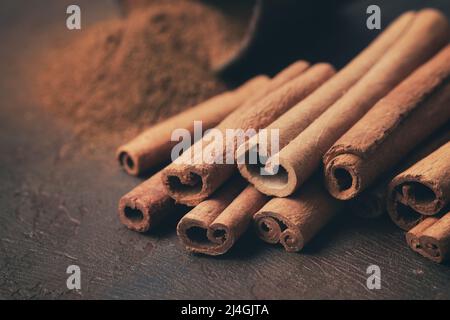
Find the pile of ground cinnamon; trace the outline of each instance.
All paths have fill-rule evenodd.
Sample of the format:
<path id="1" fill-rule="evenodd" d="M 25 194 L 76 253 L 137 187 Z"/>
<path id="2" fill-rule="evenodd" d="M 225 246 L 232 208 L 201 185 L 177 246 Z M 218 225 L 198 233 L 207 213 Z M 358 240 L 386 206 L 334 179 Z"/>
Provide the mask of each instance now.
<path id="1" fill-rule="evenodd" d="M 40 100 L 46 108 L 73 122 L 76 131 L 82 136 L 89 136 L 101 132 L 122 132 L 131 128 L 136 132 L 152 123 L 196 104 L 225 89 L 225 85 L 210 72 L 211 58 L 217 56 L 218 51 L 226 51 L 233 37 L 229 34 L 237 31 L 226 27 L 226 19 L 218 10 L 193 1 L 178 0 L 164 3 L 156 3 L 144 9 L 135 11 L 126 18 L 103 22 L 82 30 L 79 38 L 64 48 L 46 55 L 46 60 L 40 72 L 37 87 Z"/>

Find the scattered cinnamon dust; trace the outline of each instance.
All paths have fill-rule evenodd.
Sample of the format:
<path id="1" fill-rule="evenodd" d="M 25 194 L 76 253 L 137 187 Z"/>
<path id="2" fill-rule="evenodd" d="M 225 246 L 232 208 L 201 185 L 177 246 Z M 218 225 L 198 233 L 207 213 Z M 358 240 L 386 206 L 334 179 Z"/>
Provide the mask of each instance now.
<path id="1" fill-rule="evenodd" d="M 126 18 L 102 22 L 83 31 L 80 37 L 66 47 L 46 55 L 46 59 L 39 73 L 36 86 L 41 104 L 62 118 L 71 121 L 78 136 L 89 137 L 101 133 L 115 133 L 127 131 L 129 136 L 149 125 L 161 119 L 178 112 L 224 90 L 226 86 L 210 72 L 211 60 L 217 53 L 229 49 L 233 37 L 225 32 L 236 32 L 231 28 L 227 28 L 225 19 L 218 10 L 193 1 L 178 0 L 164 3 L 156 3 L 144 9 L 135 11 Z"/>

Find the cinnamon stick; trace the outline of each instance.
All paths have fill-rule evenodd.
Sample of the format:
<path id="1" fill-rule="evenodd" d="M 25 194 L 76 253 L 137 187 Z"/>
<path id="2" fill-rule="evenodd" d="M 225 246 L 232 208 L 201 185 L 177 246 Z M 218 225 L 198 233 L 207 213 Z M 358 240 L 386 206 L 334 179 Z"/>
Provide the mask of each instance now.
<path id="1" fill-rule="evenodd" d="M 417 162 L 421 160 L 436 150 L 450 140 L 450 121 L 447 124 L 432 134 L 426 141 L 422 143 L 411 152 L 403 158 L 402 162 L 395 166 L 395 168 L 384 174 L 375 184 L 364 191 L 356 197 L 347 202 L 347 207 L 352 214 L 364 218 L 376 218 L 386 213 L 387 213 L 386 206 L 388 187 L 393 178 Z"/>
<path id="2" fill-rule="evenodd" d="M 434 152 L 394 178 L 389 185 L 387 205 L 388 212 L 392 220 L 401 228 L 405 230 L 409 230 L 430 215 L 435 215 L 447 210 L 450 203 L 450 161 L 448 160 L 450 155 L 450 142 L 447 143 Z"/>
<path id="3" fill-rule="evenodd" d="M 181 219 L 177 227 L 177 233 L 181 241 L 188 250 L 192 252 L 201 253 L 209 255 L 220 255 L 226 253 L 246 230 L 251 220 L 254 213 L 259 209 L 268 201 L 268 197 L 262 194 L 252 187 L 248 186 L 241 192 L 246 184 L 241 177 L 231 180 L 221 188 L 210 198 L 202 202 L 193 209 Z"/>
<path id="4" fill-rule="evenodd" d="M 341 98 L 329 108 L 277 154 L 272 156 L 273 160 L 269 159 L 266 165 L 268 172 L 273 171 L 274 165 L 279 165 L 276 177 L 277 183 L 267 187 L 265 193 L 278 196 L 288 196 L 307 180 L 320 165 L 322 157 L 329 148 L 380 99 L 418 67 L 430 58 L 448 42 L 450 32 L 447 20 L 439 11 L 429 9 L 418 12 L 413 22 L 403 35 L 366 74 Z"/>
<path id="5" fill-rule="evenodd" d="M 121 198 L 119 202 L 119 216 L 122 223 L 131 229 L 140 232 L 145 232 L 159 223 L 164 217 L 172 212 L 175 208 L 175 203 L 168 194 L 162 183 L 162 172 L 160 171 L 149 179 L 141 184 Z M 260 99 L 269 90 L 282 86 L 283 84 L 302 72 L 308 64 L 302 60 L 291 65 L 287 68 L 279 73 L 270 83 L 270 84 L 254 94 L 242 107 L 247 108 Z"/>
<path id="6" fill-rule="evenodd" d="M 194 206 L 204 200 L 222 185 L 237 170 L 235 165 L 225 163 L 228 158 L 234 159 L 234 155 L 237 145 L 237 139 L 233 139 L 231 147 L 223 145 L 216 148 L 203 149 L 203 159 L 196 161 L 195 147 L 185 151 L 184 155 L 191 158 L 186 161 L 175 162 L 163 170 L 163 181 L 169 195 L 179 203 Z M 222 121 L 216 128 L 226 137 L 226 129 L 240 130 L 244 132 L 249 129 L 258 130 L 265 127 L 299 101 L 303 99 L 334 74 L 334 68 L 328 64 L 322 63 L 315 65 L 302 74 L 267 96 L 257 103 L 251 106 L 246 106 L 239 108 Z M 216 161 L 204 163 L 205 154 Z"/>
<path id="7" fill-rule="evenodd" d="M 450 119 L 450 44 L 429 61 L 420 67 L 382 99 L 360 120 L 331 147 L 324 157 L 325 179 L 328 191 L 335 197 L 342 200 L 348 200 L 357 196 L 417 145 Z"/>
<path id="8" fill-rule="evenodd" d="M 413 12 L 407 12 L 397 19 L 364 50 L 347 65 L 334 76 L 310 95 L 282 115 L 268 126 L 267 129 L 279 129 L 279 148 L 283 148 L 328 108 L 346 93 L 360 78 L 364 76 L 385 53 L 403 34 L 412 23 L 416 14 Z M 239 170 L 243 176 L 259 190 L 264 193 L 270 194 L 270 188 L 266 188 L 267 185 L 277 183 L 273 177 L 269 175 L 262 175 L 260 171 L 260 165 L 252 164 L 242 160 L 238 165 Z M 258 145 L 259 135 L 256 135 L 247 142 L 239 147 L 236 153 L 238 159 L 244 159 L 249 158 L 249 151 L 256 151 L 259 159 L 265 156 L 270 156 L 271 145 L 269 140 L 266 147 L 263 151 L 258 150 L 263 146 Z"/>
<path id="9" fill-rule="evenodd" d="M 318 178 L 306 183 L 305 187 L 288 197 L 284 198 L 274 198 L 267 203 L 261 210 L 254 215 L 254 219 L 259 237 L 266 242 L 274 244 L 281 243 L 287 252 L 296 252 L 301 251 L 308 242 L 342 209 L 343 204 L 329 195 Z"/>
<path id="10" fill-rule="evenodd" d="M 253 95 L 260 96 L 261 88 L 265 86 L 269 81 L 268 77 L 260 75 L 248 81 L 233 91 L 223 93 L 209 99 L 202 103 L 149 128 L 127 143 L 119 147 L 117 151 L 117 158 L 121 166 L 131 175 L 139 175 L 151 168 L 159 165 L 170 160 L 171 149 L 178 143 L 175 141 L 171 141 L 172 132 L 176 129 L 183 128 L 189 130 L 192 135 L 194 128 L 193 124 L 195 120 L 201 120 L 203 128 L 206 129 L 213 127 L 217 124 L 226 116 L 240 106 L 249 96 Z M 307 63 L 299 64 L 300 70 L 308 67 Z"/>
<path id="11" fill-rule="evenodd" d="M 440 219 L 437 217 L 427 217 L 422 221 L 410 230 L 405 234 L 405 238 L 408 245 L 412 250 L 418 253 L 423 254 L 423 249 L 420 243 L 419 237 L 423 234 L 423 232 L 430 227 L 436 222 Z"/>
<path id="12" fill-rule="evenodd" d="M 408 232 L 406 236 L 407 241 L 411 248 L 425 257 L 437 263 L 441 263 L 449 259 L 450 255 L 450 211 L 440 218 L 432 217 L 428 217 Z"/>
<path id="13" fill-rule="evenodd" d="M 194 130 L 193 123 L 197 120 L 202 120 L 202 129 L 206 130 L 215 126 L 233 111 L 244 104 L 247 105 L 253 105 L 269 93 L 279 88 L 283 85 L 308 69 L 310 63 L 300 60 L 289 66 L 273 79 L 269 81 L 268 77 L 260 75 L 248 81 L 233 91 L 223 93 L 166 120 L 146 130 L 129 142 L 118 149 L 117 156 L 119 162 L 128 173 L 134 175 L 138 175 L 148 170 L 153 167 L 169 161 L 170 157 L 170 151 L 177 142 L 171 140 L 171 135 L 174 130 L 182 128 L 187 129 L 192 134 Z"/>
<path id="14" fill-rule="evenodd" d="M 120 221 L 130 229 L 139 232 L 145 232 L 149 230 L 151 226 L 157 225 L 164 217 L 175 209 L 175 202 L 167 194 L 161 182 L 161 171 L 139 185 L 121 198 L 119 202 L 119 207 L 118 209 Z"/>

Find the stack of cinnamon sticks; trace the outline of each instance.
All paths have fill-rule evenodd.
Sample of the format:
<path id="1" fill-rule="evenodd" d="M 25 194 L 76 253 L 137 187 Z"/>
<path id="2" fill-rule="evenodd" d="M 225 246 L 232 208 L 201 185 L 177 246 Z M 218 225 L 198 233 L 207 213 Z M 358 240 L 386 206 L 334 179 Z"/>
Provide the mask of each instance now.
<path id="1" fill-rule="evenodd" d="M 447 20 L 439 11 L 427 9 L 416 12 L 407 12 L 394 21 L 381 35 L 339 72 L 327 63 L 310 64 L 304 60 L 294 63 L 273 78 L 260 75 L 248 81 L 235 90 L 222 94 L 152 127 L 119 149 L 116 155 L 120 163 L 129 174 L 140 175 L 152 168 L 174 161 L 120 199 L 119 214 L 122 223 L 132 230 L 144 232 L 156 227 L 181 204 L 193 207 L 178 223 L 177 233 L 186 250 L 211 255 L 225 254 L 253 223 L 260 238 L 269 243 L 279 243 L 288 251 L 299 252 L 325 225 L 347 207 L 366 216 L 378 216 L 386 207 L 393 221 L 408 232 L 407 241 L 411 248 L 434 261 L 441 262 L 450 256 L 450 47 L 450 28 Z M 175 159 L 173 149 L 177 142 L 170 139 L 174 130 L 180 129 L 189 134 L 194 133 L 194 121 L 201 121 L 204 129 L 212 129 Z M 212 132 L 225 135 L 230 129 L 255 132 L 242 140 L 233 138 L 226 145 L 217 143 Z M 274 130 L 279 134 L 275 145 L 271 139 L 264 144 L 261 129 Z M 257 164 L 248 160 L 254 155 L 259 160 Z"/>

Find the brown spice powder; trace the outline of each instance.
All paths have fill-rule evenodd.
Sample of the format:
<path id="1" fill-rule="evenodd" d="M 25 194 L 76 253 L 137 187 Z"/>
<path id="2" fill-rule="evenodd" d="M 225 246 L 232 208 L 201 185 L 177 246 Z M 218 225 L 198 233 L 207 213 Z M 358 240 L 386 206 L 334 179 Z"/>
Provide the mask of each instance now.
<path id="1" fill-rule="evenodd" d="M 226 52 L 230 47 L 233 37 L 230 32 L 236 33 L 235 29 L 226 27 L 226 18 L 215 9 L 193 1 L 178 0 L 164 3 L 156 3 L 144 9 L 135 11 L 125 19 L 117 19 L 100 23 L 88 29 L 75 41 L 64 48 L 47 54 L 36 85 L 39 97 L 44 106 L 62 118 L 67 119 L 74 123 L 75 130 L 80 137 L 91 137 L 96 134 L 128 131 L 129 137 L 148 125 L 178 112 L 224 90 L 226 86 L 210 72 L 211 59 L 217 56 L 217 52 Z"/>

